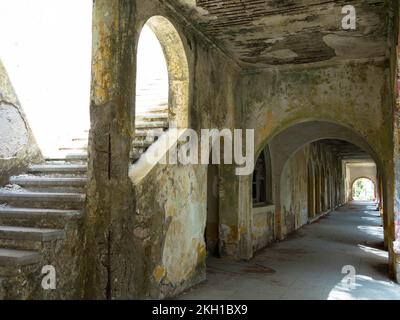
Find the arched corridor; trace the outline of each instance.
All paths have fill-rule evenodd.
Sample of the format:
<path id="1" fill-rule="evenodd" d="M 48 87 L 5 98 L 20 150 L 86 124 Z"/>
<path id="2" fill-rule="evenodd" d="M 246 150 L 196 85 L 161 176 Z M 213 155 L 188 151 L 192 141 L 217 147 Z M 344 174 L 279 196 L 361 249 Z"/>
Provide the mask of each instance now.
<path id="1" fill-rule="evenodd" d="M 344 1 L 302 0 L 290 1 L 98 0 L 0 0 L 0 61 L 0 299 L 139 299 L 199 298 L 204 299 L 399 299 L 400 262 L 400 3 L 394 0 L 355 0 L 345 6 Z M 56 271 L 56 280 L 43 289 L 43 268 Z M 51 155 L 42 145 L 41 140 L 53 141 Z M 66 144 L 63 140 L 75 132 L 81 132 Z"/>
<path id="2" fill-rule="evenodd" d="M 306 226 L 289 236 L 287 240 L 275 244 L 259 252 L 254 258 L 247 262 L 233 262 L 228 260 L 210 259 L 208 266 L 208 278 L 206 282 L 201 284 L 179 296 L 179 299 L 258 300 L 279 300 L 283 299 L 308 300 L 328 300 L 379 299 L 400 300 L 400 285 L 396 284 L 387 277 L 388 255 L 383 246 L 383 236 L 382 221 L 377 211 L 375 203 L 367 202 L 352 202 L 331 213 L 316 223 Z M 355 282 L 354 287 L 350 287 L 346 279 L 348 272 L 342 272 L 344 266 L 353 266 L 355 270 Z"/>

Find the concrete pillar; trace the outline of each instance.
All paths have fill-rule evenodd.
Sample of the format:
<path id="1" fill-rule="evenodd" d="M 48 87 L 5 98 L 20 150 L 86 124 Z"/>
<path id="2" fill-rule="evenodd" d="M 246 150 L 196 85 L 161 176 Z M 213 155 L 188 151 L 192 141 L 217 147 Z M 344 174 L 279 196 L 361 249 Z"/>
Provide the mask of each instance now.
<path id="1" fill-rule="evenodd" d="M 221 183 L 222 189 L 220 192 L 220 252 L 222 256 L 229 256 L 238 259 L 249 259 L 253 256 L 252 245 L 252 205 L 251 188 L 252 176 L 239 176 L 235 175 L 235 165 L 221 165 Z"/>
<path id="2" fill-rule="evenodd" d="M 129 153 L 131 146 L 134 119 L 135 75 L 135 63 L 136 59 L 135 48 L 135 1 L 123 0 L 95 0 L 93 10 L 93 41 L 91 103 L 91 125 L 89 143 L 88 186 L 86 212 L 84 223 L 84 251 L 82 267 L 83 298 L 99 299 L 134 298 L 134 289 L 132 277 L 134 264 L 132 234 L 135 203 L 132 185 L 128 177 Z"/>

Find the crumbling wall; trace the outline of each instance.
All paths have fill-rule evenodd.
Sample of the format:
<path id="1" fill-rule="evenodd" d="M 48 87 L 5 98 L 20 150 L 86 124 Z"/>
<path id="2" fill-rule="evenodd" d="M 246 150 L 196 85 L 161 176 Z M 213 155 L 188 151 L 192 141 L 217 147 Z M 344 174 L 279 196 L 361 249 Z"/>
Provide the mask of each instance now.
<path id="1" fill-rule="evenodd" d="M 0 60 L 0 185 L 5 185 L 8 181 L 10 176 L 17 174 L 23 171 L 29 163 L 40 161 L 42 158 L 24 112 L 11 83 L 9 77 L 5 68 Z"/>
<path id="2" fill-rule="evenodd" d="M 253 253 L 267 246 L 273 242 L 274 238 L 274 225 L 275 205 L 270 205 L 265 207 L 253 208 L 252 211 L 253 218 L 252 221 L 252 237 Z"/>

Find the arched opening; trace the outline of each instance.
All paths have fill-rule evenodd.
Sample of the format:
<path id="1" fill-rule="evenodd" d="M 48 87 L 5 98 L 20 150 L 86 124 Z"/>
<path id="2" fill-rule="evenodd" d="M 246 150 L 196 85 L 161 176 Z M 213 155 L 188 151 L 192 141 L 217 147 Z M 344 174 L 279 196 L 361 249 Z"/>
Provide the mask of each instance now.
<path id="1" fill-rule="evenodd" d="M 266 204 L 266 167 L 265 163 L 264 152 L 262 152 L 256 162 L 255 167 L 253 174 L 252 185 L 252 190 L 253 206 L 261 206 Z"/>
<path id="2" fill-rule="evenodd" d="M 347 202 L 356 198 L 347 196 L 348 193 L 354 194 L 353 181 L 359 177 L 360 172 L 367 174 L 372 177 L 376 177 L 377 168 L 374 161 L 367 152 L 355 145 L 340 139 L 319 139 L 310 143 L 307 143 L 294 151 L 289 157 L 282 170 L 281 180 L 281 210 L 284 215 L 282 219 L 284 225 L 283 229 L 286 234 L 301 226 L 306 219 L 301 210 L 307 210 L 308 218 L 312 220 L 328 213 L 343 204 L 340 199 L 345 198 Z M 365 199 L 369 201 L 376 200 L 376 189 L 369 186 L 357 191 L 357 200 Z M 315 169 L 315 180 L 312 176 Z M 306 184 L 301 188 L 304 180 Z M 313 198 L 315 189 L 315 201 Z M 372 186 L 376 185 L 373 181 Z"/>
<path id="3" fill-rule="evenodd" d="M 346 165 L 355 161 L 364 163 L 370 163 L 375 166 L 377 171 L 381 173 L 385 184 L 384 171 L 379 169 L 382 162 L 377 154 L 365 139 L 352 129 L 342 125 L 327 121 L 315 120 L 297 123 L 279 131 L 265 142 L 269 145 L 271 152 L 272 160 L 275 165 L 273 173 L 273 180 L 282 182 L 283 170 L 288 160 L 298 151 L 310 144 L 317 141 L 326 140 L 328 147 L 333 155 L 340 158 L 335 164 L 336 170 L 330 168 L 330 175 L 335 179 L 336 189 L 331 191 L 332 195 L 329 197 L 336 199 L 335 203 L 331 204 L 331 208 L 335 208 L 349 201 L 346 193 L 349 187 L 344 183 L 346 176 Z M 327 193 L 329 179 L 326 178 L 323 163 L 318 162 L 314 163 L 315 183 L 315 215 L 323 212 L 324 206 L 327 207 L 329 203 L 323 204 L 325 200 L 330 198 L 326 195 L 324 198 L 323 192 Z M 276 210 L 275 223 L 275 233 L 278 238 L 284 237 L 286 232 L 284 226 L 280 224 L 284 221 L 285 210 L 282 208 Z M 283 200 L 282 197 L 281 183 L 274 183 L 274 192 L 277 196 L 275 200 L 278 207 L 282 205 Z M 302 181 L 307 181 L 307 172 L 304 177 L 301 177 Z M 307 194 L 306 194 L 302 203 L 307 203 Z M 294 192 L 296 191 L 291 188 L 285 192 Z M 298 185 L 297 180 L 290 185 Z M 294 206 L 291 210 L 298 210 Z M 285 205 L 290 209 L 290 205 Z M 300 189 L 295 192 L 301 192 Z M 305 210 L 305 216 L 308 210 Z"/>
<path id="4" fill-rule="evenodd" d="M 135 137 L 133 145 L 132 159 L 135 163 L 159 137 L 171 127 L 188 128 L 189 75 L 189 69 L 184 46 L 178 32 L 169 20 L 161 16 L 154 16 L 145 23 L 141 31 L 137 48 L 136 100 L 135 105 Z"/>
<path id="5" fill-rule="evenodd" d="M 270 147 L 267 145 L 260 153 L 255 164 L 255 165 L 250 186 L 249 194 L 251 194 L 251 212 L 252 222 L 251 226 L 252 232 L 252 247 L 254 252 L 261 249 L 272 242 L 274 238 L 274 212 L 275 208 L 273 198 L 272 163 Z"/>
<path id="6" fill-rule="evenodd" d="M 166 119 L 168 119 L 168 113 L 169 81 L 167 64 L 161 44 L 154 33 L 147 23 L 143 28 L 139 38 L 137 53 L 137 69 L 136 92 L 136 101 L 135 105 L 136 119 L 154 111 L 165 112 Z"/>
<path id="7" fill-rule="evenodd" d="M 347 195 L 354 177 L 362 172 L 364 177 L 379 177 L 382 181 L 382 189 L 379 193 L 384 194 L 387 184 L 382 164 L 382 160 L 366 139 L 351 128 L 331 122 L 315 120 L 298 123 L 280 131 L 267 141 L 271 151 L 272 160 L 275 165 L 273 173 L 274 181 L 280 182 L 274 184 L 274 190 L 276 205 L 274 224 L 276 239 L 283 239 L 291 233 L 308 223 L 312 223 L 326 216 L 335 215 L 335 212 L 344 211 L 350 207 L 345 205 L 351 200 Z M 356 219 L 363 219 L 360 224 L 377 219 L 374 206 L 366 208 L 356 206 L 352 209 L 362 211 L 362 218 L 358 215 Z M 383 207 L 383 221 L 375 222 L 385 226 L 380 234 L 376 233 L 377 241 L 387 237 L 386 218 L 385 214 L 387 206 L 381 197 Z M 355 244 L 357 245 L 357 229 L 353 235 Z M 386 259 L 381 263 L 387 263 Z M 368 226 L 362 229 L 367 230 Z M 373 214 L 373 219 L 369 216 Z"/>
<path id="8" fill-rule="evenodd" d="M 272 178 L 271 157 L 268 145 L 260 154 L 255 164 L 254 172 L 252 176 L 252 197 L 253 207 L 260 207 L 272 204 Z"/>
<path id="9" fill-rule="evenodd" d="M 351 190 L 352 190 L 352 199 L 356 201 L 375 201 L 376 199 L 376 192 L 375 185 L 370 179 L 366 178 L 358 178 L 353 182 Z"/>

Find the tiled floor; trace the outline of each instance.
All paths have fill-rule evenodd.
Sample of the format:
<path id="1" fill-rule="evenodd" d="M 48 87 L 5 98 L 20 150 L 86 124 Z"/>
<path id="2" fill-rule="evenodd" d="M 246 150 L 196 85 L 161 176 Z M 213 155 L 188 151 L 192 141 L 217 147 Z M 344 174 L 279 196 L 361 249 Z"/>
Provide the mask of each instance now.
<path id="1" fill-rule="evenodd" d="M 388 278 L 387 267 L 387 252 L 383 250 L 383 231 L 378 211 L 374 211 L 374 205 L 367 203 L 351 203 L 341 208 L 311 225 L 305 226 L 290 236 L 288 240 L 275 244 L 261 252 L 249 262 L 235 262 L 224 259 L 209 259 L 207 281 L 181 295 L 178 299 L 210 299 L 233 300 L 256 299 L 373 299 L 400 299 L 400 287 Z M 347 265 L 354 266 L 356 273 L 355 283 L 351 285 L 350 281 L 344 281 L 348 274 L 342 273 L 342 268 Z"/>

